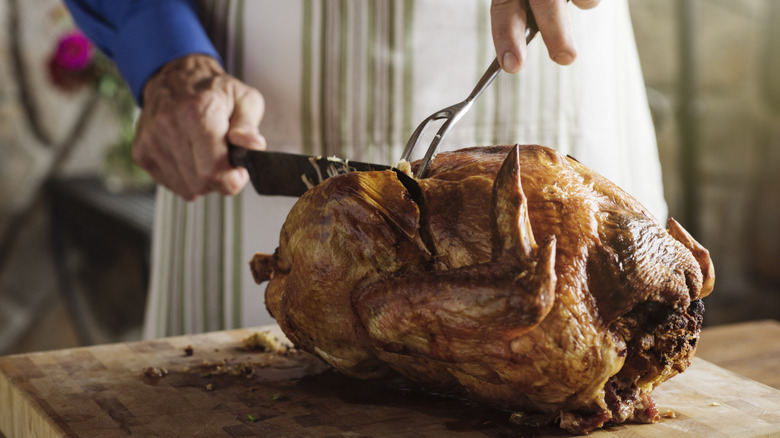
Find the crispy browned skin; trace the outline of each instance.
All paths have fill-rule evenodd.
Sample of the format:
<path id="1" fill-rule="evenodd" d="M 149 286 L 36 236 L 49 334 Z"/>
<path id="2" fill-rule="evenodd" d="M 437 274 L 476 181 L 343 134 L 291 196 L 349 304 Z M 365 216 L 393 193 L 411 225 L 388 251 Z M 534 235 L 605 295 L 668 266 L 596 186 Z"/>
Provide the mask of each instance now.
<path id="1" fill-rule="evenodd" d="M 384 379 L 398 374 L 437 390 L 463 394 L 500 408 L 550 413 L 569 431 L 581 434 L 609 422 L 654 421 L 658 416 L 649 394 L 655 386 L 687 368 L 696 348 L 703 309 L 700 299 L 713 291 L 714 273 L 708 252 L 671 218 L 666 231 L 638 202 L 615 185 L 579 163 L 542 146 L 472 148 L 437 156 L 428 178 L 404 185 L 393 171 L 351 173 L 330 178 L 304 195 L 292 210 L 282 230 L 280 245 L 275 255 L 256 255 L 251 264 L 258 283 L 270 279 L 265 304 L 290 339 L 298 346 L 326 360 L 342 372 L 359 378 Z"/>

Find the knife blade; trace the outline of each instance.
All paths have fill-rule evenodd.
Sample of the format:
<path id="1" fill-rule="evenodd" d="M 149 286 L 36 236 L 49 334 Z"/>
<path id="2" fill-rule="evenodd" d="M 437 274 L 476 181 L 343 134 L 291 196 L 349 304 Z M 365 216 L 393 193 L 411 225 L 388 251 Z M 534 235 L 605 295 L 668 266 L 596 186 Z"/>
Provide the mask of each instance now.
<path id="1" fill-rule="evenodd" d="M 391 169 L 390 166 L 344 160 L 334 157 L 311 156 L 271 151 L 260 151 L 250 150 L 229 144 L 229 162 L 234 167 L 244 167 L 248 170 L 252 184 L 257 193 L 264 195 L 270 195 L 300 197 L 304 193 L 312 186 L 333 175 L 356 171 L 370 171 Z"/>

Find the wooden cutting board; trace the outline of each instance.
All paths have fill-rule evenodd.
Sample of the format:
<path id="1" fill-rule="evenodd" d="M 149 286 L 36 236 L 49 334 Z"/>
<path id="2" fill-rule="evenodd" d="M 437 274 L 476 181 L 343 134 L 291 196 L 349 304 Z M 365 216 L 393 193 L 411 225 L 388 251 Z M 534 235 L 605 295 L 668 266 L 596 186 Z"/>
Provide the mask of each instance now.
<path id="1" fill-rule="evenodd" d="M 0 431 L 8 437 L 124 437 L 128 436 L 193 437 L 473 437 L 570 436 L 555 428 L 522 427 L 509 423 L 507 414 L 468 402 L 352 380 L 332 371 L 311 356 L 294 350 L 285 354 L 242 351 L 240 342 L 255 330 L 237 330 L 157 340 L 0 357 Z M 780 436 L 780 392 L 698 358 L 686 372 L 661 385 L 653 394 L 661 412 L 672 411 L 677 418 L 665 418 L 653 425 L 622 425 L 591 433 L 595 437 L 665 437 L 679 435 L 709 437 Z M 165 368 L 168 374 L 162 377 L 143 375 L 147 367 Z M 184 351 L 191 345 L 191 356 Z"/>

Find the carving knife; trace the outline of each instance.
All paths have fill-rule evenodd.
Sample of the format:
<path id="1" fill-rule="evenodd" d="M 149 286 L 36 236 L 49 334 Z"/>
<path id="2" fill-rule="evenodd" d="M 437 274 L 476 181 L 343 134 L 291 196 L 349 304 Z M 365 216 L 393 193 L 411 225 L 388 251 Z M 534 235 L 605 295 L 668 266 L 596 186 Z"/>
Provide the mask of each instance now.
<path id="1" fill-rule="evenodd" d="M 391 170 L 391 166 L 358 162 L 333 157 L 311 156 L 279 152 L 249 150 L 229 144 L 229 161 L 233 167 L 244 167 L 248 170 L 252 184 L 257 193 L 264 195 L 271 195 L 299 197 L 311 187 L 333 175 L 355 171 Z"/>

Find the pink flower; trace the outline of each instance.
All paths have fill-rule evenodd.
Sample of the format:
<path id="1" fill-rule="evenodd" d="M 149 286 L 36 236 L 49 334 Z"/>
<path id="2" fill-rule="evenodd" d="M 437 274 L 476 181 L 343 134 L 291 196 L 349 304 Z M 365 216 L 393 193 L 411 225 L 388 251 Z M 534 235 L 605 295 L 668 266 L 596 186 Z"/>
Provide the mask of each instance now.
<path id="1" fill-rule="evenodd" d="M 52 62 L 56 67 L 66 70 L 73 71 L 78 71 L 83 70 L 91 65 L 94 57 L 94 48 L 90 41 L 78 29 L 65 34 L 59 39 L 57 47 L 53 57 Z"/>

